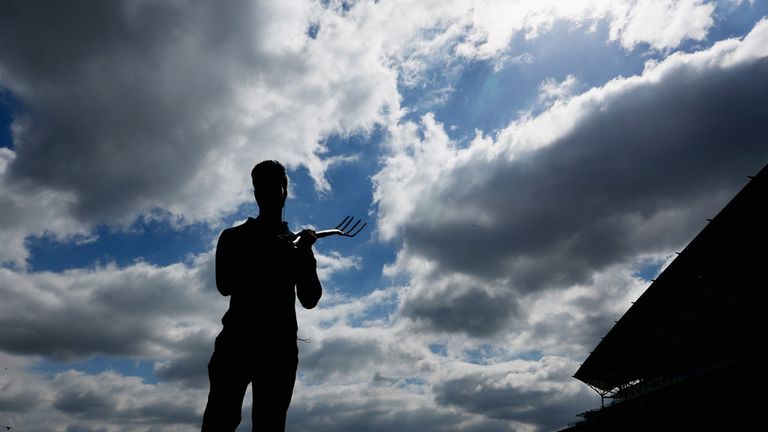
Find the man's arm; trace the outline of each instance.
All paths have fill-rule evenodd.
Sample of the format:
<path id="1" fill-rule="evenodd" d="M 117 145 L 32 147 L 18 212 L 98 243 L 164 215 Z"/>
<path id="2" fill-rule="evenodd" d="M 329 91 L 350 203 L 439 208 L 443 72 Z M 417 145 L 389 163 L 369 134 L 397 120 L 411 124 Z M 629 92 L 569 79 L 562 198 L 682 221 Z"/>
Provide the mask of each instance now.
<path id="1" fill-rule="evenodd" d="M 322 294 L 322 287 L 317 275 L 316 266 L 316 261 L 311 247 L 316 239 L 314 231 L 310 230 L 303 230 L 300 234 L 300 240 L 297 246 L 297 276 L 296 285 L 297 297 L 304 308 L 311 309 L 315 307 L 319 301 Z"/>
<path id="2" fill-rule="evenodd" d="M 222 295 L 227 296 L 231 295 L 234 284 L 232 266 L 232 260 L 234 257 L 230 256 L 230 247 L 231 239 L 229 230 L 224 230 L 219 237 L 217 244 L 215 258 L 215 271 L 216 285 L 218 290 Z"/>

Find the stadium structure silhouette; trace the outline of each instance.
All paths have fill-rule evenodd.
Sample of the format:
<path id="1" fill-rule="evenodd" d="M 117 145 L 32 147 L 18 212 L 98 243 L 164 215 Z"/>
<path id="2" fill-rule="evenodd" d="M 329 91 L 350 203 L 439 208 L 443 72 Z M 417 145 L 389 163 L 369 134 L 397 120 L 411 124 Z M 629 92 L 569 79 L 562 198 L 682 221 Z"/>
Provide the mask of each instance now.
<path id="1" fill-rule="evenodd" d="M 764 341 L 765 292 L 768 287 L 768 166 L 766 166 L 728 203 L 658 276 L 603 338 L 573 376 L 595 390 L 601 397 L 601 406 L 576 415 L 581 419 L 560 432 L 631 431 L 720 431 L 753 430 L 766 422 L 763 414 L 766 370 L 761 352 Z"/>

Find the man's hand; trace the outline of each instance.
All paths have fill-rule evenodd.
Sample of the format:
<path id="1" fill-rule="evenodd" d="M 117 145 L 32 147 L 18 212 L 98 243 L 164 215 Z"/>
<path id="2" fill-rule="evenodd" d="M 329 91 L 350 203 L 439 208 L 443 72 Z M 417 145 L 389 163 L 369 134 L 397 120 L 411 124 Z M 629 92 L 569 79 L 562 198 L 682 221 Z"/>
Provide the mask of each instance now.
<path id="1" fill-rule="evenodd" d="M 310 229 L 304 229 L 298 234 L 299 238 L 297 244 L 297 248 L 302 249 L 309 249 L 316 242 L 317 238 L 315 231 Z"/>

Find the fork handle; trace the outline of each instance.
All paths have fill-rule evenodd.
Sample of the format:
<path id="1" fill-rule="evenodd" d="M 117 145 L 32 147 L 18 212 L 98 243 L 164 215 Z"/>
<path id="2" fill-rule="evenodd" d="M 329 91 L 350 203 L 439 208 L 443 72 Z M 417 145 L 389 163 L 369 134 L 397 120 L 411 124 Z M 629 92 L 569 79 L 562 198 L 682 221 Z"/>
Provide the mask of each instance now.
<path id="1" fill-rule="evenodd" d="M 315 232 L 316 236 L 316 238 L 320 238 L 327 237 L 333 235 L 341 235 L 345 234 L 340 230 L 336 229 L 327 229 L 329 230 L 325 230 L 317 231 Z M 300 236 L 297 236 L 293 241 L 294 244 L 298 244 L 299 240 L 300 240 Z"/>
<path id="2" fill-rule="evenodd" d="M 333 235 L 343 235 L 342 231 L 338 229 L 329 229 L 327 230 L 316 231 L 315 233 L 317 238 L 321 238 Z"/>

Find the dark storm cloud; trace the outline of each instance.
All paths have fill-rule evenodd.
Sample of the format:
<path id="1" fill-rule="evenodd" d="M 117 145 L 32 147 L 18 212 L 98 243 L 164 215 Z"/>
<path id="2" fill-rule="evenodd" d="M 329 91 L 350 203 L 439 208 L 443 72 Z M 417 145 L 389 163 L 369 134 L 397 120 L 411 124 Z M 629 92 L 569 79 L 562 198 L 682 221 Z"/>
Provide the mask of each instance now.
<path id="1" fill-rule="evenodd" d="M 69 310 L 70 315 L 51 314 L 47 319 L 60 319 L 55 325 L 50 322 L 16 320 L 5 327 L 0 345 L 7 352 L 21 354 L 39 354 L 48 356 L 58 360 L 67 361 L 85 358 L 93 353 L 103 353 L 111 355 L 145 355 L 152 350 L 152 341 L 153 329 L 149 326 L 138 323 L 127 323 L 119 322 L 114 325 L 104 322 L 102 317 L 76 310 Z"/>
<path id="2" fill-rule="evenodd" d="M 747 178 L 768 162 L 768 128 L 764 108 L 768 103 L 768 59 L 764 58 L 730 67 L 701 69 L 692 65 L 681 65 L 664 74 L 659 82 L 648 81 L 605 93 L 604 98 L 584 105 L 585 112 L 573 129 L 548 146 L 507 161 L 499 158 L 489 164 L 472 160 L 451 171 L 433 199 L 424 199 L 424 206 L 439 201 L 450 215 L 452 204 L 466 212 L 475 209 L 479 219 L 488 214 L 493 222 L 469 227 L 464 219 L 457 223 L 419 218 L 420 209 L 405 225 L 408 250 L 436 261 L 445 269 L 472 274 L 481 278 L 510 276 L 515 288 L 526 291 L 588 282 L 593 272 L 643 253 L 668 252 L 683 245 L 747 182 Z"/>
<path id="3" fill-rule="evenodd" d="M 438 292 L 431 291 L 408 297 L 404 302 L 401 309 L 402 315 L 413 319 L 418 323 L 432 330 L 451 332 L 461 332 L 471 337 L 479 338 L 492 336 L 502 329 L 506 328 L 517 307 L 514 298 L 504 291 L 499 295 L 491 295 L 486 289 L 468 288 L 450 284 Z"/>
<path id="4" fill-rule="evenodd" d="M 54 408 L 79 418 L 106 418 L 115 413 L 116 408 L 112 400 L 104 399 L 103 395 L 89 389 L 85 390 L 80 388 L 71 388 L 58 393 L 52 404 Z"/>
<path id="5" fill-rule="evenodd" d="M 76 226 L 63 233 L 39 220 L 14 235 L 17 244 L 24 235 L 52 232 L 67 237 L 100 223 L 124 227 L 140 216 L 166 218 L 178 223 L 215 220 L 247 200 L 247 174 L 254 161 L 267 157 L 279 159 L 290 168 L 305 165 L 319 189 L 330 189 L 324 173 L 339 155 L 327 155 L 322 142 L 327 135 L 365 132 L 386 119 L 387 105 L 398 106 L 393 72 L 381 65 L 377 55 L 360 58 L 366 47 L 313 43 L 306 33 L 310 13 L 322 13 L 308 1 L 300 0 L 289 4 L 260 1 L 208 2 L 204 1 L 104 2 L 85 0 L 54 4 L 35 0 L 4 2 L 0 7 L 0 86 L 15 97 L 21 108 L 13 114 L 13 150 L 0 181 L 15 191 L 26 188 L 28 194 L 63 196 L 56 217 Z M 14 196 L 20 214 L 28 213 L 28 204 Z M 23 261 L 23 253 L 16 252 L 11 261 Z"/>
<path id="6" fill-rule="evenodd" d="M 427 406 L 415 409 L 404 406 L 389 406 L 389 398 L 376 399 L 374 395 L 367 395 L 367 399 L 329 401 L 321 398 L 311 403 L 294 402 L 289 409 L 286 430 L 304 430 L 316 432 L 355 431 L 363 432 L 386 431 L 413 432 L 431 431 L 438 432 L 446 432 L 460 430 L 466 432 L 509 432 L 514 430 L 507 421 L 501 421 L 480 417 L 473 418 L 464 413 Z"/>
<path id="7" fill-rule="evenodd" d="M 6 383 L 1 383 L 0 389 L 3 389 L 0 393 L 0 412 L 10 412 L 19 413 L 31 411 L 37 408 L 43 401 L 41 397 L 37 394 L 24 388 L 11 388 L 11 386 Z"/>
<path id="8" fill-rule="evenodd" d="M 0 7 L 0 85 L 20 101 L 21 109 L 13 115 L 13 156 L 0 180 L 17 190 L 65 197 L 55 217 L 76 226 L 63 233 L 40 220 L 23 228 L 27 234 L 58 233 L 65 238 L 100 223 L 122 226 L 142 215 L 182 223 L 214 219 L 235 209 L 247 196 L 247 173 L 254 160 L 265 157 L 278 158 L 291 168 L 304 164 L 319 187 L 329 187 L 323 175 L 330 164 L 321 160 L 321 138 L 330 133 L 365 130 L 382 119 L 382 106 L 395 100 L 391 82 L 377 80 L 369 87 L 370 69 L 379 75 L 391 74 L 371 58 L 365 66 L 342 76 L 317 74 L 333 56 L 309 52 L 335 49 L 322 44 L 307 45 L 306 22 L 312 10 L 310 2 L 298 2 L 285 7 L 268 2 L 240 1 L 217 3 L 199 1 L 105 2 L 84 0 L 53 5 L 40 1 L 4 2 Z M 342 51 L 343 59 L 335 58 L 333 63 L 359 61 L 359 56 Z M 17 212 L 29 213 L 22 201 Z M 24 260 L 18 251 L 11 260 Z"/>
<path id="9" fill-rule="evenodd" d="M 201 258 L 197 269 L 180 264 L 164 267 L 157 267 L 141 263 L 122 269 L 111 267 L 95 270 L 79 270 L 56 274 L 49 273 L 27 274 L 0 268 L 0 293 L 6 300 L 0 307 L 0 348 L 11 353 L 44 355 L 61 360 L 81 359 L 98 353 L 119 356 L 144 357 L 177 347 L 187 349 L 193 346 L 199 351 L 205 350 L 203 340 L 211 338 L 209 317 L 217 315 L 212 309 L 217 299 L 210 289 L 212 282 L 208 280 L 207 263 Z M 202 325 L 206 325 L 206 331 L 200 330 Z M 180 331 L 187 336 L 178 337 Z"/>
<path id="10" fill-rule="evenodd" d="M 190 425 L 197 424 L 200 419 L 196 404 L 190 404 L 194 399 L 175 390 L 165 389 L 168 393 L 163 395 L 163 389 L 139 382 L 136 378 L 126 377 L 110 372 L 93 375 L 73 371 L 69 371 L 55 376 L 52 384 L 56 393 L 50 405 L 59 411 L 81 420 L 114 421 L 126 426 L 138 427 L 143 425 L 183 424 Z"/>
<path id="11" fill-rule="evenodd" d="M 178 382 L 185 387 L 194 388 L 206 388 L 208 385 L 207 365 L 210 359 L 213 349 L 212 344 L 209 340 L 209 343 L 205 345 L 206 351 L 194 351 L 189 353 L 185 352 L 180 356 L 159 364 L 154 371 L 159 380 Z"/>
<path id="12" fill-rule="evenodd" d="M 180 3 L 164 2 L 137 3 L 82 1 L 51 4 L 43 1 L 13 1 L 0 5 L 0 83 L 13 91 L 24 105 L 31 124 L 16 138 L 17 157 L 10 167 L 10 178 L 55 190 L 75 192 L 77 199 L 71 210 L 81 220 L 95 222 L 124 219 L 139 207 L 158 202 L 183 186 L 200 168 L 209 145 L 218 138 L 210 124 L 223 121 L 224 113 L 210 109 L 228 98 L 230 89 L 225 83 L 227 65 L 214 57 L 194 59 L 195 39 L 212 40 L 224 30 L 215 20 L 194 20 L 193 13 L 207 13 Z M 223 6 L 210 16 L 219 16 L 229 8 Z"/>
<path id="13" fill-rule="evenodd" d="M 580 338 L 583 342 L 603 333 L 619 311 L 609 303 L 595 309 L 553 297 L 551 305 L 539 305 L 536 318 L 520 308 L 496 308 L 491 299 L 509 300 L 508 306 L 531 298 L 579 287 L 590 287 L 613 301 L 627 302 L 622 293 L 605 286 L 595 286 L 599 274 L 613 270 L 623 273 L 646 257 L 672 254 L 687 244 L 748 181 L 747 176 L 756 174 L 768 161 L 768 128 L 764 107 L 768 105 L 768 21 L 762 19 L 744 39 L 724 41 L 697 53 L 671 55 L 656 63 L 649 62 L 642 75 L 617 79 L 569 99 L 561 100 L 537 116 L 523 116 L 492 136 L 481 136 L 466 145 L 454 143 L 434 116 L 425 114 L 419 127 L 411 122 L 392 132 L 389 144 L 390 154 L 374 180 L 382 238 L 402 237 L 403 245 L 393 270 L 410 274 L 408 295 L 401 300 L 403 314 L 437 332 L 462 333 L 477 336 L 512 328 L 512 317 L 526 324 L 526 334 L 542 336 L 549 348 L 574 344 L 552 322 L 586 330 Z M 464 289 L 444 293 L 443 280 L 458 277 Z M 585 329 L 585 317 L 598 327 Z M 570 353 L 583 351 L 583 347 L 571 346 Z M 619 281 L 626 292 L 633 284 Z M 484 289 L 464 291 L 479 285 Z"/>
<path id="14" fill-rule="evenodd" d="M 81 425 L 73 424 L 67 426 L 66 432 L 108 432 L 108 429 L 105 427 L 96 427 Z"/>
<path id="15" fill-rule="evenodd" d="M 552 365 L 547 365 L 547 359 L 542 359 L 544 367 L 518 370 L 511 366 L 508 370 L 494 370 L 470 372 L 463 376 L 446 380 L 435 386 L 435 399 L 438 404 L 458 407 L 467 412 L 479 414 L 495 419 L 522 422 L 537 426 L 543 430 L 554 430 L 574 421 L 574 415 L 594 406 L 596 396 L 589 397 L 589 390 L 575 383 L 570 383 L 573 364 L 568 362 Z M 527 374 L 530 381 L 517 384 L 509 381 L 509 376 L 525 377 Z"/>
<path id="16" fill-rule="evenodd" d="M 188 404 L 183 401 L 163 400 L 159 400 L 154 403 L 144 405 L 134 412 L 125 413 L 128 418 L 141 418 L 143 423 L 151 425 L 160 424 L 185 424 L 189 426 L 196 426 L 201 420 L 201 415 L 196 411 L 195 407 Z"/>
<path id="17" fill-rule="evenodd" d="M 326 381 L 332 378 L 346 375 L 350 371 L 364 369 L 373 364 L 380 361 L 384 358 L 384 352 L 378 342 L 372 339 L 367 340 L 363 338 L 336 338 L 324 341 L 319 349 L 313 350 L 300 357 L 301 368 L 310 380 Z M 299 346 L 301 352 L 303 346 Z"/>
<path id="18" fill-rule="evenodd" d="M 222 3 L 202 1 L 103 2 L 88 0 L 56 2 L 14 0 L 0 3 L 0 90 L 14 99 L 9 127 L 10 148 L 0 148 L 0 229 L 0 240 L 8 246 L 0 251 L 0 264 L 10 263 L 24 269 L 29 254 L 24 240 L 32 236 L 46 236 L 62 241 L 89 239 L 95 225 L 125 228 L 141 217 L 171 221 L 173 227 L 199 221 L 214 223 L 249 200 L 248 173 L 254 162 L 266 157 L 280 159 L 289 169 L 305 165 L 319 189 L 331 188 L 324 176 L 328 167 L 345 158 L 329 154 L 321 143 L 327 135 L 365 132 L 385 118 L 383 106 L 397 105 L 394 73 L 380 64 L 378 55 L 361 58 L 367 47 L 312 43 L 305 32 L 310 13 L 322 13 L 308 1 L 278 2 L 238 0 Z"/>
<path id="19" fill-rule="evenodd" d="M 156 376 L 162 381 L 178 382 L 185 387 L 192 388 L 205 388 L 208 384 L 207 365 L 214 347 L 214 341 L 209 332 L 200 331 L 192 334 L 175 344 L 175 349 L 172 358 L 157 364 L 154 371 Z"/>
<path id="20" fill-rule="evenodd" d="M 612 308 L 596 302 L 591 308 L 585 308 L 575 313 L 552 313 L 548 315 L 547 319 L 525 327 L 530 334 L 530 339 L 537 342 L 538 346 L 548 352 L 555 352 L 572 354 L 574 358 L 584 359 L 588 354 L 587 350 L 594 346 L 613 326 L 616 320 L 622 315 L 618 312 L 611 312 Z M 628 305 L 621 304 L 618 306 L 626 308 Z"/>

